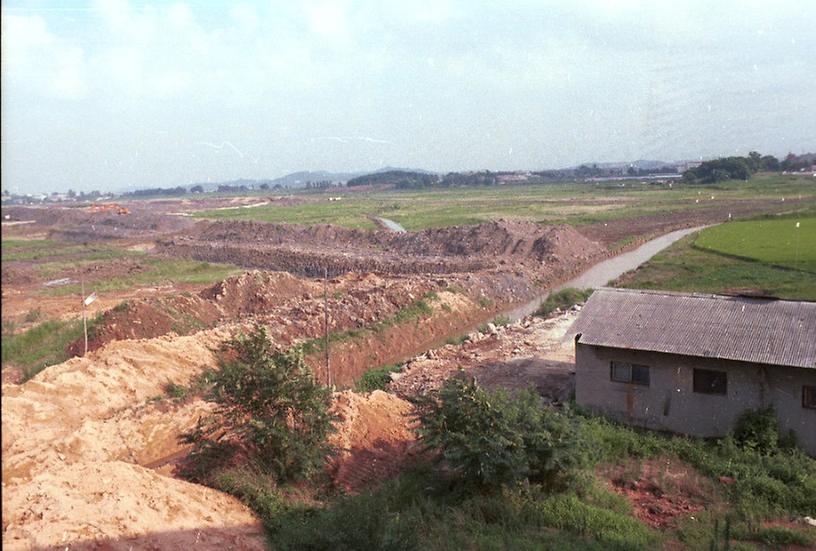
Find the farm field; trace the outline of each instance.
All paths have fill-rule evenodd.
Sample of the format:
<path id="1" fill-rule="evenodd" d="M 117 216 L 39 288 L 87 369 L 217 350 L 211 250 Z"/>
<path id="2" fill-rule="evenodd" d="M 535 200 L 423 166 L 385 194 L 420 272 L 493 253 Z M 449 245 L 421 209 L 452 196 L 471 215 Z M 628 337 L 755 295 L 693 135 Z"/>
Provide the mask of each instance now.
<path id="1" fill-rule="evenodd" d="M 786 218 L 778 220 L 764 219 L 726 224 L 704 230 L 695 235 L 688 236 L 654 257 L 649 262 L 621 277 L 614 285 L 622 287 L 687 292 L 731 293 L 751 291 L 786 299 L 816 300 L 816 252 L 814 218 Z M 802 232 L 798 241 L 794 231 Z M 800 228 L 795 228 L 796 220 L 800 220 Z"/>
<path id="2" fill-rule="evenodd" d="M 781 219 L 765 219 L 724 224 L 701 233 L 694 243 L 697 248 L 759 262 L 765 264 L 810 272 L 816 278 L 816 217 L 807 218 L 788 217 Z"/>
<path id="3" fill-rule="evenodd" d="M 291 205 L 269 205 L 250 209 L 240 208 L 198 211 L 194 216 L 213 219 L 229 219 L 308 224 L 329 223 L 347 227 L 374 229 L 375 223 L 368 217 L 378 216 L 394 220 L 410 231 L 459 225 L 470 225 L 498 218 L 515 218 L 550 224 L 565 223 L 583 225 L 664 213 L 671 214 L 721 208 L 723 217 L 727 216 L 728 208 L 757 201 L 779 201 L 776 210 L 785 210 L 785 200 L 795 211 L 804 201 L 812 211 L 816 197 L 816 190 L 811 177 L 767 174 L 755 176 L 750 182 L 733 181 L 711 186 L 696 186 L 674 183 L 672 188 L 662 185 L 631 181 L 620 183 L 588 183 L 517 185 L 498 188 L 434 189 L 418 191 L 382 191 L 343 193 L 339 201 L 329 201 L 327 194 L 304 194 L 305 201 Z"/>

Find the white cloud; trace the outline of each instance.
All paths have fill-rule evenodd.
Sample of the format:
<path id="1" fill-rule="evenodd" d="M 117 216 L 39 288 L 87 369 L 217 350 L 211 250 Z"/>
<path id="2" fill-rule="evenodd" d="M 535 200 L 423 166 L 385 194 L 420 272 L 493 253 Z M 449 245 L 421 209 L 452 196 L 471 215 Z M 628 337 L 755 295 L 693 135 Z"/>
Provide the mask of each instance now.
<path id="1" fill-rule="evenodd" d="M 17 15 L 4 13 L 2 19 L 2 72 L 11 85 L 24 87 L 29 93 L 43 94 L 53 97 L 72 99 L 84 97 L 86 90 L 84 63 L 84 53 L 82 48 L 68 44 L 50 31 L 44 19 L 37 15 Z"/>

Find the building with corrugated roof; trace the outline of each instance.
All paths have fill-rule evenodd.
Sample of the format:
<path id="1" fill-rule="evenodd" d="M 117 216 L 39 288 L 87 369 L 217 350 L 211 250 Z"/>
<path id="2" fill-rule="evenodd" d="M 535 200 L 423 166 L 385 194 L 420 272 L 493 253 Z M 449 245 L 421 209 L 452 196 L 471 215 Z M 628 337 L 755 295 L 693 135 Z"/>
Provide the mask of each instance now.
<path id="1" fill-rule="evenodd" d="M 739 416 L 747 410 L 771 406 L 775 409 L 782 433 L 794 432 L 800 446 L 811 455 L 816 456 L 816 302 L 604 288 L 595 291 L 582 310 L 571 331 L 575 334 L 576 400 L 579 406 L 633 425 L 702 437 L 720 437 L 732 430 Z"/>

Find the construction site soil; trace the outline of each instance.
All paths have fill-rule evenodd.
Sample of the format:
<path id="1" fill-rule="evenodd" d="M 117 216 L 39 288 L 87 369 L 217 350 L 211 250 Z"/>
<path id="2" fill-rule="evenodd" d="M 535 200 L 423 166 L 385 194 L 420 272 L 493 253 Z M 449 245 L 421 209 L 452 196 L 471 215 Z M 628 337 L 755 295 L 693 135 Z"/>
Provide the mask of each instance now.
<path id="1" fill-rule="evenodd" d="M 167 254 L 282 271 L 251 271 L 196 292 L 132 299 L 105 312 L 91 336 L 91 353 L 45 369 L 25 384 L 2 384 L 2 418 L 3 544 L 13 549 L 72 548 L 154 549 L 158 548 L 259 549 L 265 546 L 260 525 L 244 505 L 216 491 L 173 479 L 175 462 L 187 452 L 177 438 L 212 407 L 195 395 L 179 401 L 166 397 L 167 384 L 188 385 L 203 371 L 218 368 L 217 347 L 255 320 L 264 324 L 279 349 L 305 342 L 308 362 L 321 380 L 346 388 L 370 368 L 406 361 L 405 369 L 394 375 L 390 393 L 335 392 L 333 406 L 338 417 L 334 442 L 340 450 L 328 468 L 336 488 L 351 492 L 394 475 L 415 455 L 410 403 L 403 398 L 427 392 L 460 368 L 472 373 L 487 387 L 534 388 L 549 401 L 562 404 L 572 394 L 571 347 L 563 341 L 575 311 L 547 320 L 529 318 L 506 327 L 486 326 L 484 332 L 472 329 L 509 307 L 529 300 L 608 255 L 607 249 L 569 226 L 543 227 L 531 223 L 507 221 L 405 234 L 382 231 L 366 232 L 327 226 L 306 227 L 246 222 L 192 222 L 185 217 L 150 214 L 146 206 L 144 218 L 58 209 L 25 209 L 14 216 L 36 222 L 25 227 L 62 239 L 93 240 L 126 237 L 125 243 L 157 239 L 157 249 Z M 448 337 L 469 333 L 465 343 L 426 351 Z M 328 311 L 330 371 L 326 367 L 321 341 L 326 335 L 326 307 Z M 321 275 L 327 267 L 332 277 L 327 282 L 292 275 Z M 25 270 L 7 275 L 2 277 L 25 279 Z M 78 355 L 79 341 L 69 346 Z M 139 269 L 125 263 L 121 269 Z"/>
<path id="2" fill-rule="evenodd" d="M 158 249 L 169 254 L 206 261 L 231 263 L 242 266 L 286 271 L 307 276 L 322 276 L 325 270 L 334 275 L 350 271 L 413 274 L 472 272 L 511 266 L 515 269 L 525 268 L 542 271 L 544 276 L 561 268 L 587 262 L 605 253 L 604 249 L 569 226 L 541 226 L 532 222 L 500 220 L 476 225 L 408 232 L 354 230 L 330 225 L 307 226 L 236 221 L 202 222 L 184 232 L 157 240 Z"/>

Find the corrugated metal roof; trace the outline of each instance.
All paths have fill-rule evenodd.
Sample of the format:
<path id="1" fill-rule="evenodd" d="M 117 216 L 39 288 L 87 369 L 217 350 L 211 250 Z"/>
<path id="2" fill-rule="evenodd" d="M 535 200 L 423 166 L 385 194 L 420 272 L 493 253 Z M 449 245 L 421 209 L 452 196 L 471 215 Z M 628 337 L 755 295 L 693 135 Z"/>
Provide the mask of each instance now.
<path id="1" fill-rule="evenodd" d="M 789 366 L 816 368 L 816 302 L 807 302 L 712 295 L 671 293 L 638 290 L 602 288 L 593 293 L 570 331 L 574 335 L 580 333 L 579 343 L 594 345 Z"/>

